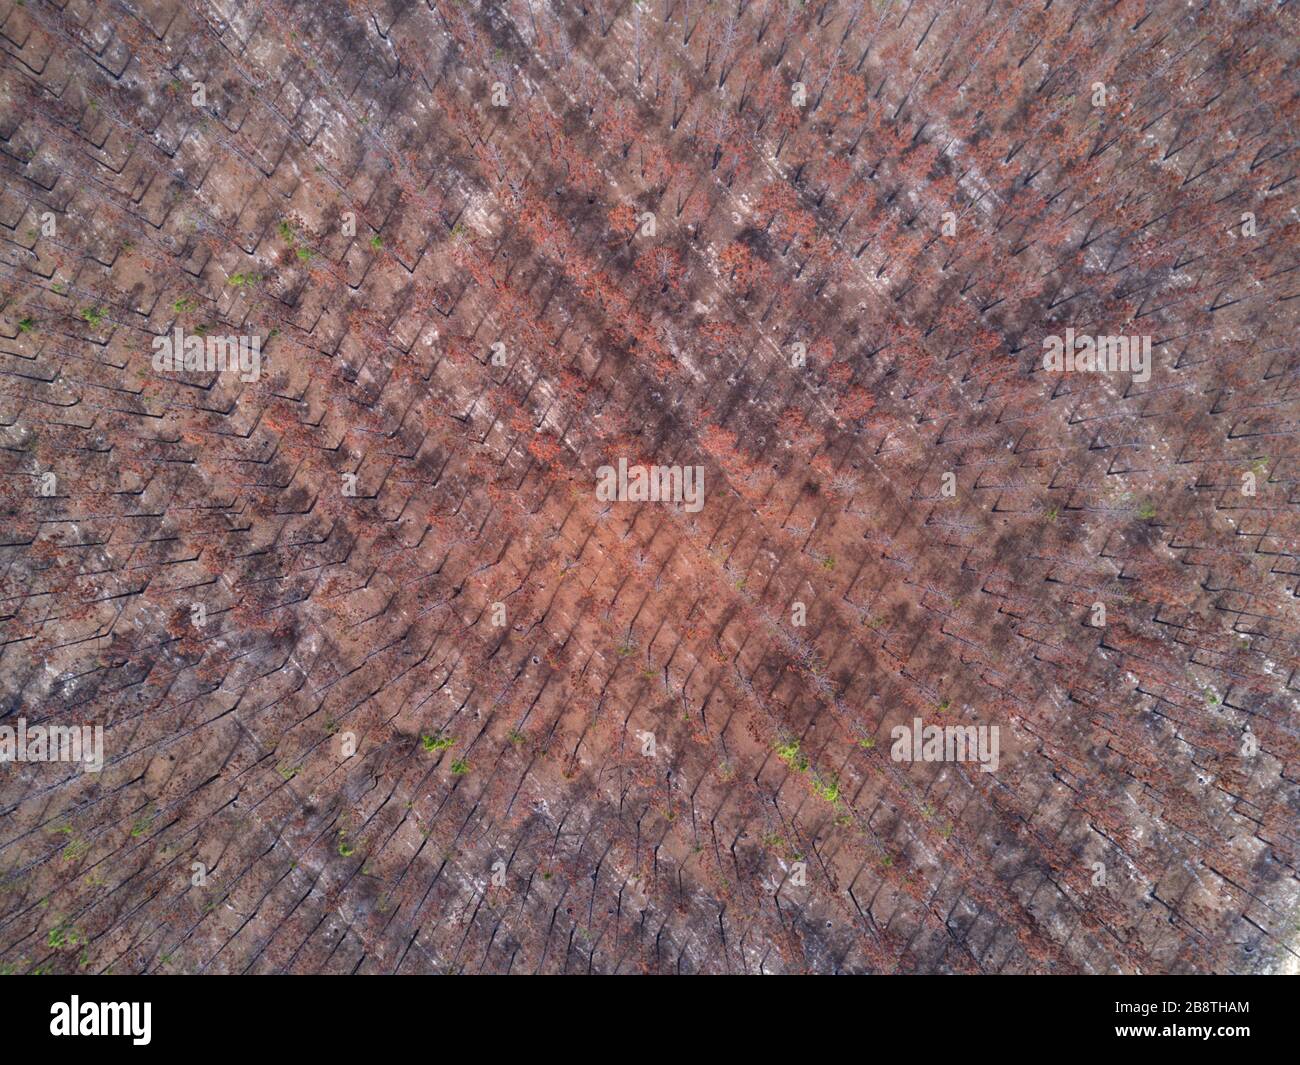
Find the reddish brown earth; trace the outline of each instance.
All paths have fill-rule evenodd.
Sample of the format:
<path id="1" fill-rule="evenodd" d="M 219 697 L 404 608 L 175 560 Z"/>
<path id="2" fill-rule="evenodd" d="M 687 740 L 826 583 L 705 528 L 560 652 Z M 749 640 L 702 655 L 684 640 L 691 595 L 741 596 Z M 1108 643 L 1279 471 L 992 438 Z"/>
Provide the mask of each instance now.
<path id="1" fill-rule="evenodd" d="M 53 762 L 0 765 L 0 962 L 6 972 L 1241 972 L 1294 970 L 1300 960 L 1297 878 L 1300 753 L 1298 397 L 1297 20 L 1292 6 L 1090 0 L 647 1 L 221 3 L 0 0 L 0 508 L 0 723 L 103 725 L 103 772 Z M 1152 336 L 1151 378 L 1043 372 L 1043 338 L 1065 330 Z M 891 761 L 891 728 L 914 719 L 1000 727 L 1000 767 Z M 617 461 L 705 466 L 704 509 L 596 500 L 596 468 Z M 176 328 L 262 337 L 263 376 L 154 370 L 150 342 Z"/>

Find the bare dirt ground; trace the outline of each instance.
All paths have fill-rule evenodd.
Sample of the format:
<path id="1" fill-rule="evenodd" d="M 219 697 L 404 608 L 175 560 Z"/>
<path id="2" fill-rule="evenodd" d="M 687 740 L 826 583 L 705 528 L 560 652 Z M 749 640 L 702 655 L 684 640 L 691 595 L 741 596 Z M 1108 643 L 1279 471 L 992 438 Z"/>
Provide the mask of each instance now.
<path id="1" fill-rule="evenodd" d="M 7 973 L 1294 972 L 1300 962 L 1300 552 L 1296 15 L 1268 4 L 996 0 L 249 2 L 0 2 L 0 726 L 103 726 L 103 771 L 39 760 L 0 763 L 0 964 Z M 1151 376 L 1045 372 L 1042 339 L 1065 332 L 1151 336 Z M 598 500 L 596 469 L 618 462 L 704 466 L 704 508 Z M 999 728 L 1000 764 L 895 761 L 891 730 L 914 721 Z M 175 331 L 260 340 L 261 376 L 155 369 L 152 342 Z"/>

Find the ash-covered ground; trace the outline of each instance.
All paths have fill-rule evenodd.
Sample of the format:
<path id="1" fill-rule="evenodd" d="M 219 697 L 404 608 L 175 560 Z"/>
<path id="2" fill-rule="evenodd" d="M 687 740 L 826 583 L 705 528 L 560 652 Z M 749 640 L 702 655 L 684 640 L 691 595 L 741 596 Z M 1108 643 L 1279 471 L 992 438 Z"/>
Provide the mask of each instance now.
<path id="1" fill-rule="evenodd" d="M 0 964 L 7 973 L 1170 973 L 1295 971 L 1300 960 L 1300 651 L 1297 133 L 1299 28 L 1291 5 L 1130 0 L 600 0 L 225 2 L 0 0 L 0 755 Z M 700 470 L 700 506 L 598 491 L 602 466 Z M 1054 338 L 1134 338 L 1128 366 L 1047 365 Z"/>

